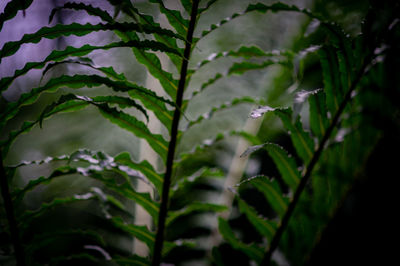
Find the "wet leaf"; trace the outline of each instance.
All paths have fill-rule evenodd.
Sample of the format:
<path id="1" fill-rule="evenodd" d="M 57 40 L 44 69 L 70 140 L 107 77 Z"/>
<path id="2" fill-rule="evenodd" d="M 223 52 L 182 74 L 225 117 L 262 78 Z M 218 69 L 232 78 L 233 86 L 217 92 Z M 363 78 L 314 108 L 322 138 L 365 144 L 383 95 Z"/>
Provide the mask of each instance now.
<path id="1" fill-rule="evenodd" d="M 235 198 L 238 200 L 239 209 L 241 212 L 245 214 L 248 220 L 255 228 L 260 234 L 266 237 L 269 242 L 271 241 L 274 235 L 277 228 L 277 226 L 276 222 L 271 221 L 266 219 L 266 218 L 260 216 L 254 208 L 246 203 L 246 202 L 238 197 Z"/>

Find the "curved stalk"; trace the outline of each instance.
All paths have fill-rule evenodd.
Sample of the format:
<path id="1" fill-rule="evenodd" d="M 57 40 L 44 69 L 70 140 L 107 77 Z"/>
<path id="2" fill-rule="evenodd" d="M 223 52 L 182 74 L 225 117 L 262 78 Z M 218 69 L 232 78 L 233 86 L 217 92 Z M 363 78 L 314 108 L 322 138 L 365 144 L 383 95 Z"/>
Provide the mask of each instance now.
<path id="1" fill-rule="evenodd" d="M 7 180 L 7 176 L 4 168 L 2 154 L 0 149 L 0 181 L 1 193 L 3 198 L 4 206 L 9 226 L 10 230 L 11 238 L 15 254 L 16 262 L 16 266 L 24 266 L 25 264 L 24 254 L 21 242 L 20 241 L 19 234 L 15 217 L 14 213 L 14 209 L 9 189 L 8 181 Z"/>
<path id="2" fill-rule="evenodd" d="M 371 60 L 365 60 L 364 63 L 354 81 L 346 94 L 330 124 L 325 134 L 319 143 L 317 150 L 314 153 L 310 162 L 307 166 L 303 171 L 301 180 L 299 184 L 284 216 L 271 242 L 261 263 L 261 265 L 270 265 L 271 261 L 272 254 L 278 246 L 280 240 L 287 226 L 301 195 L 305 188 L 311 176 L 313 170 L 315 166 L 319 160 L 321 156 L 325 146 L 337 124 L 346 106 L 350 101 L 353 92 L 362 78 L 370 61 Z"/>
<path id="3" fill-rule="evenodd" d="M 194 0 L 193 2 L 189 26 L 187 34 L 183 60 L 182 61 L 180 76 L 176 98 L 176 107 L 174 113 L 170 136 L 171 138 L 169 144 L 166 165 L 166 171 L 164 177 L 160 208 L 158 220 L 158 225 L 153 254 L 152 266 L 160 265 L 165 232 L 165 223 L 168 211 L 169 191 L 170 189 L 173 165 L 177 140 L 179 122 L 181 114 L 181 109 L 186 80 L 189 59 L 191 52 L 193 35 L 195 26 L 199 2 L 199 0 Z"/>

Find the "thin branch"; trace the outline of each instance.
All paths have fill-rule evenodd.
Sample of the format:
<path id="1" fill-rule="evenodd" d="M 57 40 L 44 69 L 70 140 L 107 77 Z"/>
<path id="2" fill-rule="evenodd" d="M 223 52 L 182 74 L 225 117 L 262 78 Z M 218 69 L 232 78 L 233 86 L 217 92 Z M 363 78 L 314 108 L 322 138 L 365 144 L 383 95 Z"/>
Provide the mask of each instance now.
<path id="1" fill-rule="evenodd" d="M 313 156 L 310 162 L 307 167 L 303 170 L 302 177 L 299 186 L 298 186 L 285 214 L 271 242 L 261 263 L 261 265 L 270 265 L 271 259 L 272 254 L 277 247 L 281 238 L 283 233 L 288 225 L 290 219 L 299 200 L 301 195 L 305 188 L 311 176 L 313 170 L 315 166 L 319 160 L 321 156 L 325 146 L 337 124 L 346 106 L 351 99 L 352 94 L 355 89 L 362 78 L 370 61 L 371 60 L 365 60 L 364 63 L 359 72 L 345 96 L 344 100 L 342 101 L 325 134 L 319 143 L 318 147 Z"/>
<path id="2" fill-rule="evenodd" d="M 16 266 L 22 266 L 26 265 L 23 248 L 19 237 L 19 233 L 14 213 L 14 209 L 9 189 L 8 179 L 3 164 L 2 152 L 0 149 L 0 182 L 1 192 L 3 199 L 7 218 L 10 230 L 11 238 L 14 249 L 16 261 Z"/>
<path id="3" fill-rule="evenodd" d="M 177 140 L 179 122 L 181 114 L 181 109 L 186 80 L 188 65 L 188 61 L 190 57 L 192 45 L 192 41 L 196 20 L 199 0 L 194 0 L 193 3 L 189 26 L 186 39 L 188 40 L 185 45 L 184 56 L 182 63 L 176 99 L 176 107 L 174 113 L 172 124 L 167 158 L 166 165 L 166 170 L 164 178 L 163 188 L 161 198 L 161 202 L 158 220 L 158 227 L 155 242 L 153 253 L 153 258 L 152 265 L 156 266 L 160 265 L 165 232 L 165 222 L 167 217 L 170 186 L 173 168 L 173 164 Z"/>

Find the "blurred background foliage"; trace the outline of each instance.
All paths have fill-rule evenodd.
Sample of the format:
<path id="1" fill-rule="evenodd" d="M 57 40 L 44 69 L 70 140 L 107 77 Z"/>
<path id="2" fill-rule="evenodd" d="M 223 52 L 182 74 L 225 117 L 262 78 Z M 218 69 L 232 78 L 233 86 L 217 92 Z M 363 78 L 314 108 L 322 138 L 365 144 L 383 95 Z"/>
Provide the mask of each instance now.
<path id="1" fill-rule="evenodd" d="M 355 129 L 336 142 L 324 155 L 312 179 L 313 186 L 320 189 L 314 193 L 308 191 L 303 197 L 275 258 L 282 265 L 336 265 L 347 257 L 353 262 L 389 259 L 388 250 L 378 244 L 384 243 L 382 234 L 390 233 L 390 222 L 395 192 L 391 192 L 396 162 L 394 156 L 388 156 L 388 151 L 398 147 L 399 118 L 394 96 L 398 96 L 398 88 L 392 96 L 390 87 L 400 84 L 393 66 L 399 66 L 399 51 L 393 48 L 392 54 L 381 68 L 374 69 L 365 82 L 370 88 L 359 94 L 354 108 L 362 107 L 364 111 L 354 110 Z M 192 100 L 185 114 L 189 119 L 194 119 L 216 106 L 238 97 L 249 96 L 273 107 L 292 105 L 295 92 L 323 87 L 320 64 L 315 54 L 310 54 L 294 63 L 293 67 L 273 66 L 239 75 L 227 75 L 227 69 L 235 60 L 228 57 L 208 64 L 194 75 L 185 93 L 186 97 L 217 73 L 225 75 Z M 103 151 L 113 156 L 127 150 L 134 160 L 146 158 L 152 161 L 158 160 L 139 139 L 102 118 L 94 107 L 77 112 L 60 114 L 43 122 L 43 128 L 35 127 L 29 134 L 21 135 L 13 145 L 5 161 L 5 165 L 13 165 L 24 160 L 38 160 L 46 157 L 72 153 L 80 148 Z M 243 45 L 256 45 L 265 51 L 289 49 L 298 52 L 312 45 L 326 42 L 322 34 L 311 34 L 315 28 L 315 22 L 300 14 L 286 12 L 262 14 L 254 12 L 228 23 L 202 40 L 193 52 L 190 67 L 218 52 L 236 50 Z M 179 152 L 186 152 L 221 133 L 248 129 L 261 142 L 272 142 L 280 144 L 293 154 L 290 138 L 277 119 L 268 115 L 255 127 L 249 119 L 249 114 L 254 105 L 242 104 L 216 114 L 213 119 L 195 126 L 187 132 L 178 148 Z M 224 194 L 228 193 L 224 178 L 232 168 L 232 160 L 243 151 L 238 145 L 240 137 L 232 136 L 216 143 L 184 164 L 176 176 L 191 173 L 201 165 L 215 167 L 223 171 L 221 178 L 213 179 L 208 178 L 200 179 L 192 184 L 192 190 L 174 194 L 170 209 L 178 209 L 186 203 L 207 198 L 214 202 L 223 201 Z M 208 265 L 212 262 L 207 258 L 209 246 L 216 243 L 225 265 L 248 265 L 248 258 L 212 237 L 217 223 L 215 214 L 186 216 L 177 221 L 167 233 L 168 241 L 186 237 L 203 237 L 196 251 L 179 248 L 167 255 L 166 262 L 189 265 Z M 116 253 L 139 252 L 131 238 L 110 228 L 98 203 L 89 201 L 76 203 L 51 211 L 34 224 L 35 231 L 47 233 L 80 227 L 104 229 L 103 234 Z M 361 33 L 363 22 L 371 5 L 381 6 L 373 1 L 344 1 L 303 0 L 282 2 L 308 8 L 339 24 L 354 38 Z M 77 46 L 87 43 L 102 45 L 117 37 L 105 32 L 96 32 L 82 39 L 72 36 L 25 45 L 19 54 L 3 59 L 0 68 L 0 77 L 10 76 L 27 61 L 40 61 L 54 49 L 60 50 L 70 45 Z M 20 11 L 14 20 L 6 22 L 0 34 L 0 46 L 9 41 L 20 39 L 24 33 L 33 32 L 46 25 L 51 9 L 68 1 L 54 0 L 40 0 L 33 3 L 24 17 Z M 123 48 L 91 53 L 90 57 L 96 65 L 113 66 L 116 71 L 126 73 L 127 78 L 141 85 L 160 91 L 158 82 L 148 76 L 145 68 L 137 62 L 129 49 Z M 24 202 L 26 210 L 33 210 L 57 197 L 86 193 L 92 187 L 99 187 L 98 183 L 78 175 L 61 177 L 49 185 L 30 192 Z M 15 100 L 28 89 L 64 73 L 91 73 L 91 69 L 75 64 L 63 64 L 53 68 L 43 77 L 40 71 L 34 70 L 17 80 L 3 95 L 7 100 Z M 231 0 L 219 0 L 198 22 L 195 35 L 234 13 L 245 9 L 249 1 Z M 3 140 L 11 130 L 18 128 L 23 121 L 36 119 L 44 107 L 69 90 L 63 88 L 60 92 L 42 95 L 36 104 L 24 107 L 20 115 L 0 136 Z M 265 151 L 259 151 L 246 161 L 239 178 L 245 178 L 257 174 L 278 176 L 277 169 Z M 245 243 L 264 241 L 235 206 L 228 215 L 232 227 Z M 58 164 L 20 167 L 13 184 L 20 188 L 35 176 L 48 176 Z M 71 236 L 63 239 L 64 246 L 49 245 L 45 254 L 35 253 L 38 261 L 61 255 L 90 240 Z M 266 216 L 273 215 L 266 202 L 254 189 L 243 187 L 239 193 Z M 52 23 L 101 22 L 81 12 L 61 10 Z M 166 18 L 157 12 L 156 5 L 141 1 L 133 1 L 134 6 L 156 17 L 164 26 Z M 89 96 L 100 95 L 108 90 L 84 88 L 76 93 Z M 106 1 L 89 1 L 83 1 L 114 13 Z M 182 9 L 176 0 L 164 1 L 169 8 Z M 163 67 L 177 76 L 177 70 L 163 59 Z M 165 133 L 160 126 L 150 120 L 149 125 L 155 132 Z M 1 1 L 0 10 L 3 10 L 8 1 Z M 118 213 L 128 219 L 136 219 L 125 213 Z M 135 213 L 135 207 L 131 204 L 128 211 Z M 398 37 L 389 44 L 398 44 Z M 182 128 L 188 123 L 182 118 Z M 385 252 L 381 257 L 376 251 Z M 260 1 L 267 4 L 274 1 Z M 160 164 L 158 171 L 164 170 Z"/>

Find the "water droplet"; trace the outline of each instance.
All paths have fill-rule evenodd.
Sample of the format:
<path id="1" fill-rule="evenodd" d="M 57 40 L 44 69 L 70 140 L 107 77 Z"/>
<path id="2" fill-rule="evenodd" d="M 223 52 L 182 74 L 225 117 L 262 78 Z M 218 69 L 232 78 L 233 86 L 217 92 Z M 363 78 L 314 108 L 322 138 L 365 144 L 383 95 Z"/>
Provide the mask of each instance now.
<path id="1" fill-rule="evenodd" d="M 92 187 L 91 190 L 92 191 L 98 195 L 103 202 L 107 201 L 107 196 L 105 194 L 100 188 L 96 187 Z"/>
<path id="2" fill-rule="evenodd" d="M 338 132 L 335 138 L 335 142 L 343 142 L 344 139 L 347 134 L 350 133 L 351 130 L 348 128 L 341 128 Z"/>
<path id="3" fill-rule="evenodd" d="M 75 95 L 75 97 L 81 100 L 88 101 L 94 101 L 89 97 L 85 96 Z"/>
<path id="4" fill-rule="evenodd" d="M 309 91 L 302 90 L 296 94 L 294 99 L 294 103 L 301 103 L 305 102 L 310 95 L 318 93 L 322 89 L 315 89 L 317 90 Z"/>
<path id="5" fill-rule="evenodd" d="M 264 147 L 264 144 L 260 144 L 262 145 L 257 145 L 249 147 L 240 155 L 241 158 L 246 156 L 263 147 Z"/>
<path id="6" fill-rule="evenodd" d="M 213 140 L 211 139 L 207 139 L 203 141 L 203 144 L 208 146 L 212 144 L 213 142 Z"/>
<path id="7" fill-rule="evenodd" d="M 274 109 L 276 108 L 272 108 L 268 106 L 262 106 L 256 109 L 251 112 L 250 117 L 254 119 L 257 118 L 261 117 L 264 113 L 272 111 L 276 110 Z"/>
<path id="8" fill-rule="evenodd" d="M 211 61 L 212 60 L 216 58 L 217 54 L 218 53 L 213 53 L 207 57 L 207 60 Z"/>
<path id="9" fill-rule="evenodd" d="M 146 183 L 149 184 L 148 180 L 146 178 L 141 172 L 134 170 L 133 169 L 129 167 L 124 165 L 120 165 L 119 167 L 118 165 L 118 169 L 124 172 L 128 175 L 132 177 L 136 177 L 140 179 Z"/>
<path id="10" fill-rule="evenodd" d="M 77 199 L 82 200 L 86 200 L 91 198 L 94 197 L 93 193 L 90 192 L 85 194 L 79 195 L 74 195 L 74 198 Z"/>
<path id="11" fill-rule="evenodd" d="M 307 37 L 311 34 L 314 33 L 319 26 L 320 25 L 320 21 L 316 19 L 315 20 L 314 18 L 308 26 L 304 35 L 306 37 Z"/>

